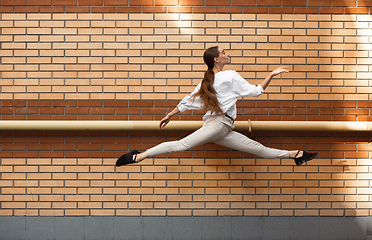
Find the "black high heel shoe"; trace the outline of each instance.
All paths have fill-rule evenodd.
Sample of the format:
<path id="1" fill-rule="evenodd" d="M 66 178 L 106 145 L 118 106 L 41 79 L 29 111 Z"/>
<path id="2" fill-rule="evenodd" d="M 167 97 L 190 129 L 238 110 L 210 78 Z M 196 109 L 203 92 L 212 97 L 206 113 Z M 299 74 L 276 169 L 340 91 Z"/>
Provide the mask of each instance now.
<path id="1" fill-rule="evenodd" d="M 299 157 L 296 156 L 300 153 L 301 150 L 299 150 L 293 159 L 294 159 L 297 166 L 298 166 L 306 162 L 311 160 L 317 156 L 319 154 L 317 153 L 309 153 L 305 151 L 303 151 L 303 156 Z"/>
<path id="2" fill-rule="evenodd" d="M 133 150 L 129 152 L 130 153 L 125 154 L 118 158 L 117 163 L 116 161 L 116 166 L 120 166 L 129 164 L 134 163 L 135 163 L 136 157 L 137 159 L 137 154 L 140 153 L 140 152 L 136 150 Z M 134 154 L 135 156 L 133 159 Z"/>

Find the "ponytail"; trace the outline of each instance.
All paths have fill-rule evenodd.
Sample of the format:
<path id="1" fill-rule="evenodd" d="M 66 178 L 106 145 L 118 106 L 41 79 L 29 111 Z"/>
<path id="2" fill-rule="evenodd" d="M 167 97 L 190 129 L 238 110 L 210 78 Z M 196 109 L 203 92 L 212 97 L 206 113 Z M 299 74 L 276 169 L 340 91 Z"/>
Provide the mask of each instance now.
<path id="1" fill-rule="evenodd" d="M 204 77 L 201 83 L 201 86 L 198 92 L 193 95 L 193 98 L 200 96 L 200 99 L 202 104 L 206 110 L 209 110 L 213 113 L 222 114 L 223 112 L 219 105 L 219 102 L 216 96 L 216 92 L 213 86 L 214 82 L 214 74 L 213 70 L 209 68 L 206 72 L 205 71 Z"/>
<path id="2" fill-rule="evenodd" d="M 213 113 L 222 114 L 223 112 L 219 105 L 219 104 L 218 100 L 216 96 L 216 92 L 213 86 L 214 82 L 214 74 L 213 70 L 214 64 L 215 63 L 214 58 L 219 56 L 219 47 L 217 46 L 216 46 L 206 49 L 203 56 L 204 61 L 208 67 L 208 69 L 205 73 L 199 91 L 192 96 L 192 99 L 195 99 L 195 97 L 199 96 L 203 107 L 207 110 L 209 110 Z"/>

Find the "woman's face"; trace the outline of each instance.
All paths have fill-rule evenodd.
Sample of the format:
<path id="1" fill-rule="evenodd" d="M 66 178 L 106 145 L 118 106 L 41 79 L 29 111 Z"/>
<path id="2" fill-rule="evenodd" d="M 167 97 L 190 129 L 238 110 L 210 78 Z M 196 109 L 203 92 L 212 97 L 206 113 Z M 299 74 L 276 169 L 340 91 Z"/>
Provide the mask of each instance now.
<path id="1" fill-rule="evenodd" d="M 224 49 L 219 48 L 219 56 L 215 58 L 215 63 L 223 66 L 230 63 L 230 59 L 229 54 L 226 53 Z"/>

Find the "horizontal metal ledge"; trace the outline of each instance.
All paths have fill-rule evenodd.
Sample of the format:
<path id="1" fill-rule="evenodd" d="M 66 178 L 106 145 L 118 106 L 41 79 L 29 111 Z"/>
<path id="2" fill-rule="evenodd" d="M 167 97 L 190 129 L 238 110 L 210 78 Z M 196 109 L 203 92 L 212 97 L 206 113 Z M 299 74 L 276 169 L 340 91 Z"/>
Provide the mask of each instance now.
<path id="1" fill-rule="evenodd" d="M 16 130 L 61 131 L 155 131 L 159 130 L 159 121 L 12 121 L 0 121 L 0 130 L 5 131 Z M 346 122 L 314 121 L 251 121 L 236 121 L 234 124 L 235 130 L 240 131 L 326 131 L 330 132 L 335 131 L 351 131 L 353 132 L 372 131 L 372 122 Z M 195 130 L 201 127 L 203 123 L 202 121 L 172 121 L 162 130 L 175 131 L 189 131 Z"/>

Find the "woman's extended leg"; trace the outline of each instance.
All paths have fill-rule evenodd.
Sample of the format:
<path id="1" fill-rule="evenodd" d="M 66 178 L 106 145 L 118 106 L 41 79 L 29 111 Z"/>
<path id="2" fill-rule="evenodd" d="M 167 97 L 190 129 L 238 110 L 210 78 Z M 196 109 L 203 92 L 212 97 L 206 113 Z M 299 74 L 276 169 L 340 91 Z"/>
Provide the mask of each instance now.
<path id="1" fill-rule="evenodd" d="M 309 153 L 305 151 L 295 150 L 296 151 L 291 151 L 275 149 L 267 147 L 251 139 L 240 133 L 232 131 L 221 139 L 214 142 L 218 144 L 237 150 L 254 154 L 261 157 L 270 159 L 275 158 L 293 158 L 296 164 L 296 165 L 300 165 L 312 159 L 317 156 L 317 153 Z"/>
<path id="2" fill-rule="evenodd" d="M 267 147 L 258 142 L 251 139 L 240 133 L 234 131 L 230 131 L 224 138 L 214 142 L 220 145 L 227 147 L 244 152 L 250 153 L 259 156 L 263 158 L 267 158 L 271 159 L 276 158 L 287 158 L 294 157 L 294 154 L 298 151 L 293 151 L 294 153 L 284 150 L 280 150 Z"/>
<path id="3" fill-rule="evenodd" d="M 178 141 L 164 142 L 139 154 L 133 155 L 133 159 L 135 162 L 139 162 L 149 157 L 152 157 L 166 153 L 184 151 L 199 145 L 214 141 L 221 138 L 225 135 L 229 133 L 231 126 L 229 126 L 224 123 L 220 120 L 225 116 L 214 116 L 208 118 L 203 125 L 203 127 L 182 139 Z M 124 165 L 117 162 L 117 166 Z"/>

